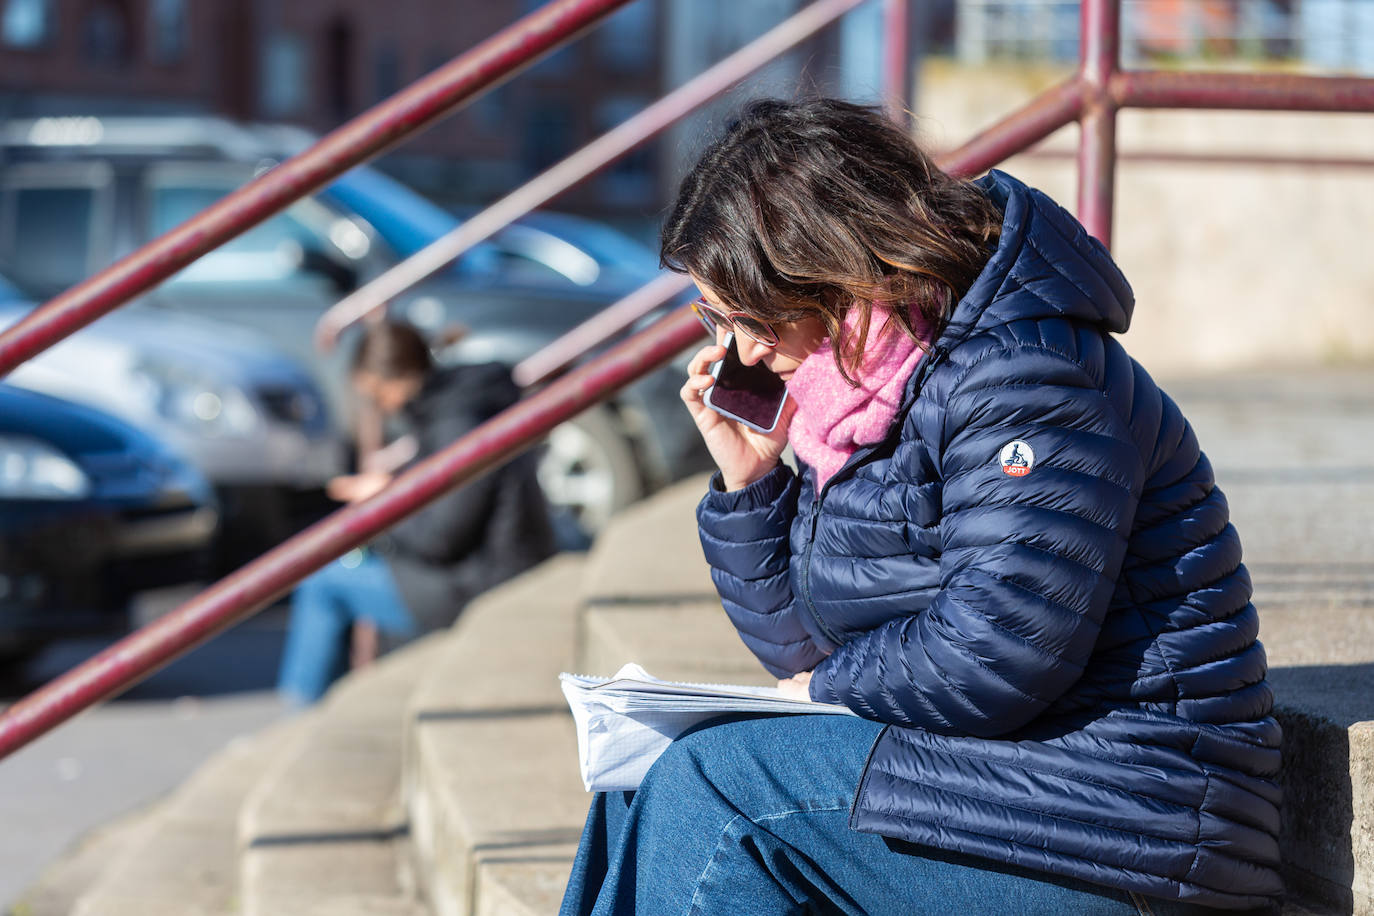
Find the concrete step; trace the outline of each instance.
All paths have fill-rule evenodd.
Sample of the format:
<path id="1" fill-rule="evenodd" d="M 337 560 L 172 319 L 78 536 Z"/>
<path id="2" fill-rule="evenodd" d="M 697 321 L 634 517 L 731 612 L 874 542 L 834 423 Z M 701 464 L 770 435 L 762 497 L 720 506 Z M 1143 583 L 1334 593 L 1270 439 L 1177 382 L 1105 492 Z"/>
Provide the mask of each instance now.
<path id="1" fill-rule="evenodd" d="M 577 773 L 575 734 L 556 675 L 573 667 L 573 646 L 585 560 L 566 554 L 480 598 L 459 619 L 412 701 L 405 767 L 406 794 L 419 873 L 436 916 L 482 914 L 521 916 L 556 912 L 589 803 Z"/>
<path id="2" fill-rule="evenodd" d="M 584 604 L 589 608 L 623 605 L 672 604 L 697 601 L 717 601 L 695 526 L 695 507 L 707 490 L 709 474 L 690 477 L 619 513 L 599 535 L 588 556 L 586 572 L 579 590 Z"/>
<path id="3" fill-rule="evenodd" d="M 129 813 L 113 821 L 101 825 L 80 838 L 61 858 L 50 864 L 13 904 L 10 912 L 16 916 L 69 916 L 81 897 L 91 891 L 104 876 L 111 861 L 122 856 L 130 847 L 143 845 L 154 828 L 161 812 L 160 804 L 152 804 Z"/>
<path id="4" fill-rule="evenodd" d="M 440 634 L 410 644 L 340 681 L 317 707 L 301 718 L 288 746 L 245 799 L 239 818 L 241 912 L 247 915 L 368 913 L 419 916 L 427 911 L 418 899 L 408 846 L 408 829 L 400 799 L 402 744 L 405 733 L 405 711 L 416 686 L 440 652 Z"/>
<path id="5" fill-rule="evenodd" d="M 1328 604 L 1261 612 L 1261 636 L 1270 660 L 1270 680 L 1276 695 L 1276 715 L 1284 729 L 1284 794 L 1282 844 L 1286 881 L 1291 891 L 1341 912 L 1374 916 L 1374 625 L 1374 615 L 1365 608 Z"/>
<path id="6" fill-rule="evenodd" d="M 708 486 L 709 475 L 700 475 L 680 483 L 619 515 L 593 546 L 583 587 L 584 612 L 579 633 L 578 671 L 590 674 L 610 674 L 632 660 L 656 676 L 677 680 L 770 685 L 775 683 L 748 651 L 723 612 L 704 561 L 694 521 L 695 508 Z"/>
<path id="7" fill-rule="evenodd" d="M 121 837 L 120 849 L 108 860 L 99 879 L 77 899 L 70 912 L 77 916 L 227 916 L 238 912 L 236 828 L 237 813 L 255 781 L 273 762 L 294 725 L 290 721 L 277 724 L 251 737 L 234 740 Z"/>

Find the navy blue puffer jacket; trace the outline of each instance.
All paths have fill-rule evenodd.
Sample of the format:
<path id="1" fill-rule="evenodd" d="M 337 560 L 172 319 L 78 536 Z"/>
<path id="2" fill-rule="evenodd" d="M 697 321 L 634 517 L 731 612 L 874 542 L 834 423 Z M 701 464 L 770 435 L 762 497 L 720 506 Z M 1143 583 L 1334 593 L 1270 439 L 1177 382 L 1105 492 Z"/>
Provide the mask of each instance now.
<path id="1" fill-rule="evenodd" d="M 713 487 L 698 510 L 702 542 L 727 614 L 767 669 L 781 677 L 814 668 L 812 696 L 888 724 L 873 751 L 852 807 L 853 828 L 1144 893 L 1226 908 L 1260 907 L 1282 892 L 1278 869 L 1280 727 L 1275 722 L 1251 588 L 1227 505 L 1186 419 L 1112 336 L 1128 329 L 1132 291 L 1105 249 L 1050 198 L 995 170 L 978 183 L 1005 211 L 1001 242 L 911 381 L 888 441 L 855 454 L 820 492 L 784 466 L 734 494 Z"/>

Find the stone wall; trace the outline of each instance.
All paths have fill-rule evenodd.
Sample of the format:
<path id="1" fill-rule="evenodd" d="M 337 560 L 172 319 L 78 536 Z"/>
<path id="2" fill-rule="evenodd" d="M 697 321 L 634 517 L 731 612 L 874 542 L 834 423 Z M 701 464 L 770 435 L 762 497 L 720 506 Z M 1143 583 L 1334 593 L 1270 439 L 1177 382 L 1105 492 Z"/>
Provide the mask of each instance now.
<path id="1" fill-rule="evenodd" d="M 1118 168 L 1114 251 L 1136 292 L 1137 308 L 1126 346 L 1155 372 L 1207 372 L 1260 365 L 1366 362 L 1374 359 L 1374 167 L 1132 161 L 1131 156 L 1154 153 L 1235 154 L 1374 159 L 1374 115 L 1131 110 L 1118 116 L 1118 140 L 1123 159 Z M 921 72 L 916 107 L 918 136 L 930 150 L 951 149 L 1068 74 L 1063 71 L 958 67 L 934 61 Z M 1044 142 L 1035 153 L 1016 157 L 999 166 L 1075 210 L 1077 128 L 1069 126 Z"/>

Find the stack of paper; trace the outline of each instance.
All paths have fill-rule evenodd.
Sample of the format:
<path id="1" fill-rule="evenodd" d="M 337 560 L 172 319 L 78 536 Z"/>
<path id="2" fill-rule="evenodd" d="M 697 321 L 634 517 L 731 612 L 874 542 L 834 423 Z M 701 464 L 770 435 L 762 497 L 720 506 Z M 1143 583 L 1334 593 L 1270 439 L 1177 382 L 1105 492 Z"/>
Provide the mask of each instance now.
<path id="1" fill-rule="evenodd" d="M 736 713 L 801 714 L 854 714 L 846 707 L 786 698 L 777 688 L 668 682 L 653 677 L 636 664 L 627 664 L 612 678 L 596 678 L 565 673 L 560 675 L 561 686 L 570 706 L 577 730 L 579 761 L 583 783 L 589 791 L 623 791 L 636 789 L 653 762 L 674 739 L 693 726 L 712 717 Z"/>

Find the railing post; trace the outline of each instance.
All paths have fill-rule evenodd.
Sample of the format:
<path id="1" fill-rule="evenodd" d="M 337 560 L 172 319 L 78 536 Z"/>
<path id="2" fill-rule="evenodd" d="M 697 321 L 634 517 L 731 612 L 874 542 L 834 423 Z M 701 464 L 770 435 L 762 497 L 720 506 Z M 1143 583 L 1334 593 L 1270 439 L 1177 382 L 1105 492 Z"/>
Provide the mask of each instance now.
<path id="1" fill-rule="evenodd" d="M 891 118 L 899 124 L 906 125 L 908 121 L 907 102 L 910 90 L 910 37 L 908 0 L 884 0 L 884 96 Z"/>
<path id="2" fill-rule="evenodd" d="M 1085 98 L 1080 126 L 1078 200 L 1078 218 L 1087 230 L 1109 248 L 1111 244 L 1115 185 L 1117 105 L 1110 92 L 1111 79 L 1119 71 L 1121 0 L 1083 0 L 1081 10 L 1079 83 Z"/>

